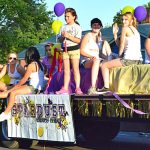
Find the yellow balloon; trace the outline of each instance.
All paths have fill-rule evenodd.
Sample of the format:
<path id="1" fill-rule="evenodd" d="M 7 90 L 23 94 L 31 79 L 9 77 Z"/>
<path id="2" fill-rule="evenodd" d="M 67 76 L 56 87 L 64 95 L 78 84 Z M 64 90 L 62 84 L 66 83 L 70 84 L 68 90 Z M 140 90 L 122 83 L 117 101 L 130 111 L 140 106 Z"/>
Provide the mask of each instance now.
<path id="1" fill-rule="evenodd" d="M 10 85 L 10 76 L 9 78 L 8 74 L 7 74 L 1 78 L 0 81 L 8 85 L 9 83 Z"/>
<path id="2" fill-rule="evenodd" d="M 134 14 L 134 8 L 131 6 L 126 6 L 122 9 L 121 13 L 124 14 L 127 12 L 132 12 L 130 13 Z"/>
<path id="3" fill-rule="evenodd" d="M 52 24 L 52 28 L 55 34 L 58 34 L 60 30 L 60 29 L 63 24 L 60 20 L 55 20 Z"/>
<path id="4" fill-rule="evenodd" d="M 57 44 L 53 44 L 55 45 L 51 47 L 51 53 L 53 57 L 54 55 L 54 50 L 55 48 L 60 49 L 61 49 L 61 43 L 55 43 Z M 59 53 L 57 51 L 56 53 L 56 57 L 58 60 L 58 57 Z"/>

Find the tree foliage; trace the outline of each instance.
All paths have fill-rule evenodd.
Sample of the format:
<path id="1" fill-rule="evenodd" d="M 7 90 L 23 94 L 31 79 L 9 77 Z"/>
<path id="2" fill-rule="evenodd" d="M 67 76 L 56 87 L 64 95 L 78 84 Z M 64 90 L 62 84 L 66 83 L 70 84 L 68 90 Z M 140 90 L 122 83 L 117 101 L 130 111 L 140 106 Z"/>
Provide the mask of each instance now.
<path id="1" fill-rule="evenodd" d="M 54 16 L 52 11 L 47 11 L 46 8 L 46 4 L 41 0 L 0 0 L 0 63 L 4 63 L 6 61 L 6 57 L 9 52 L 13 51 L 17 52 L 17 53 L 26 48 L 30 46 L 32 46 L 44 40 L 53 35 L 52 28 L 51 30 L 51 25 L 53 21 Z"/>
<path id="2" fill-rule="evenodd" d="M 149 23 L 150 21 L 150 2 L 147 2 L 149 3 L 143 6 L 146 8 L 147 12 L 147 16 L 145 20 L 144 21 L 144 22 Z"/>
<path id="3" fill-rule="evenodd" d="M 117 13 L 114 17 L 113 20 L 113 22 L 118 24 L 120 26 L 122 23 L 121 18 L 122 20 L 122 17 L 121 10 L 118 12 Z"/>
<path id="4" fill-rule="evenodd" d="M 150 2 L 149 2 L 143 6 L 146 8 L 148 16 L 149 14 L 150 16 Z"/>

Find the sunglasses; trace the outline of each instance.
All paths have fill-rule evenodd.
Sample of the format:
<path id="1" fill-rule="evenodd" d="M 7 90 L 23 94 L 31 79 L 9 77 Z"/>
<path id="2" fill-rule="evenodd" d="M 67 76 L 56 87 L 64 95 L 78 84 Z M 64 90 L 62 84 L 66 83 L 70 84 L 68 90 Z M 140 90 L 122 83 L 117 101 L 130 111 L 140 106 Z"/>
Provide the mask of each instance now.
<path id="1" fill-rule="evenodd" d="M 14 57 L 9 57 L 9 60 L 13 60 L 11 59 L 16 60 L 18 59 Z"/>

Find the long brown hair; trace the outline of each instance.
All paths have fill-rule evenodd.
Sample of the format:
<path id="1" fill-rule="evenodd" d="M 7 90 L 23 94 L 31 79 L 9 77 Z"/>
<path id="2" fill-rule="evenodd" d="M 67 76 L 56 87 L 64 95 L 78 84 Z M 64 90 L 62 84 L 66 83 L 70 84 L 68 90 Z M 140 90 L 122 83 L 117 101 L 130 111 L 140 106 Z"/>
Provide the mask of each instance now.
<path id="1" fill-rule="evenodd" d="M 75 16 L 75 20 L 74 20 L 76 24 L 80 25 L 79 24 L 77 21 L 77 17 L 78 19 L 76 11 L 74 10 L 76 9 L 70 8 L 66 8 L 65 13 L 65 14 L 69 12 L 70 14 L 71 12 L 72 16 Z"/>

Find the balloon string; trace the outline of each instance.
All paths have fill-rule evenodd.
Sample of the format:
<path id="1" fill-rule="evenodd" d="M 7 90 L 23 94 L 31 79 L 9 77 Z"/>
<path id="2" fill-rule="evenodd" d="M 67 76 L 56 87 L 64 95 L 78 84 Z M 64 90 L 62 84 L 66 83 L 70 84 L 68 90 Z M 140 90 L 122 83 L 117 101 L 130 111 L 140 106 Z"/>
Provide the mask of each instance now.
<path id="1" fill-rule="evenodd" d="M 57 20 L 56 33 L 56 42 L 57 44 L 57 40 L 58 30 L 58 20 L 59 20 L 57 16 Z"/>
<path id="2" fill-rule="evenodd" d="M 62 68 L 62 61 L 63 63 L 62 58 L 62 54 L 63 53 L 59 52 L 58 59 L 58 72 L 61 72 Z"/>

